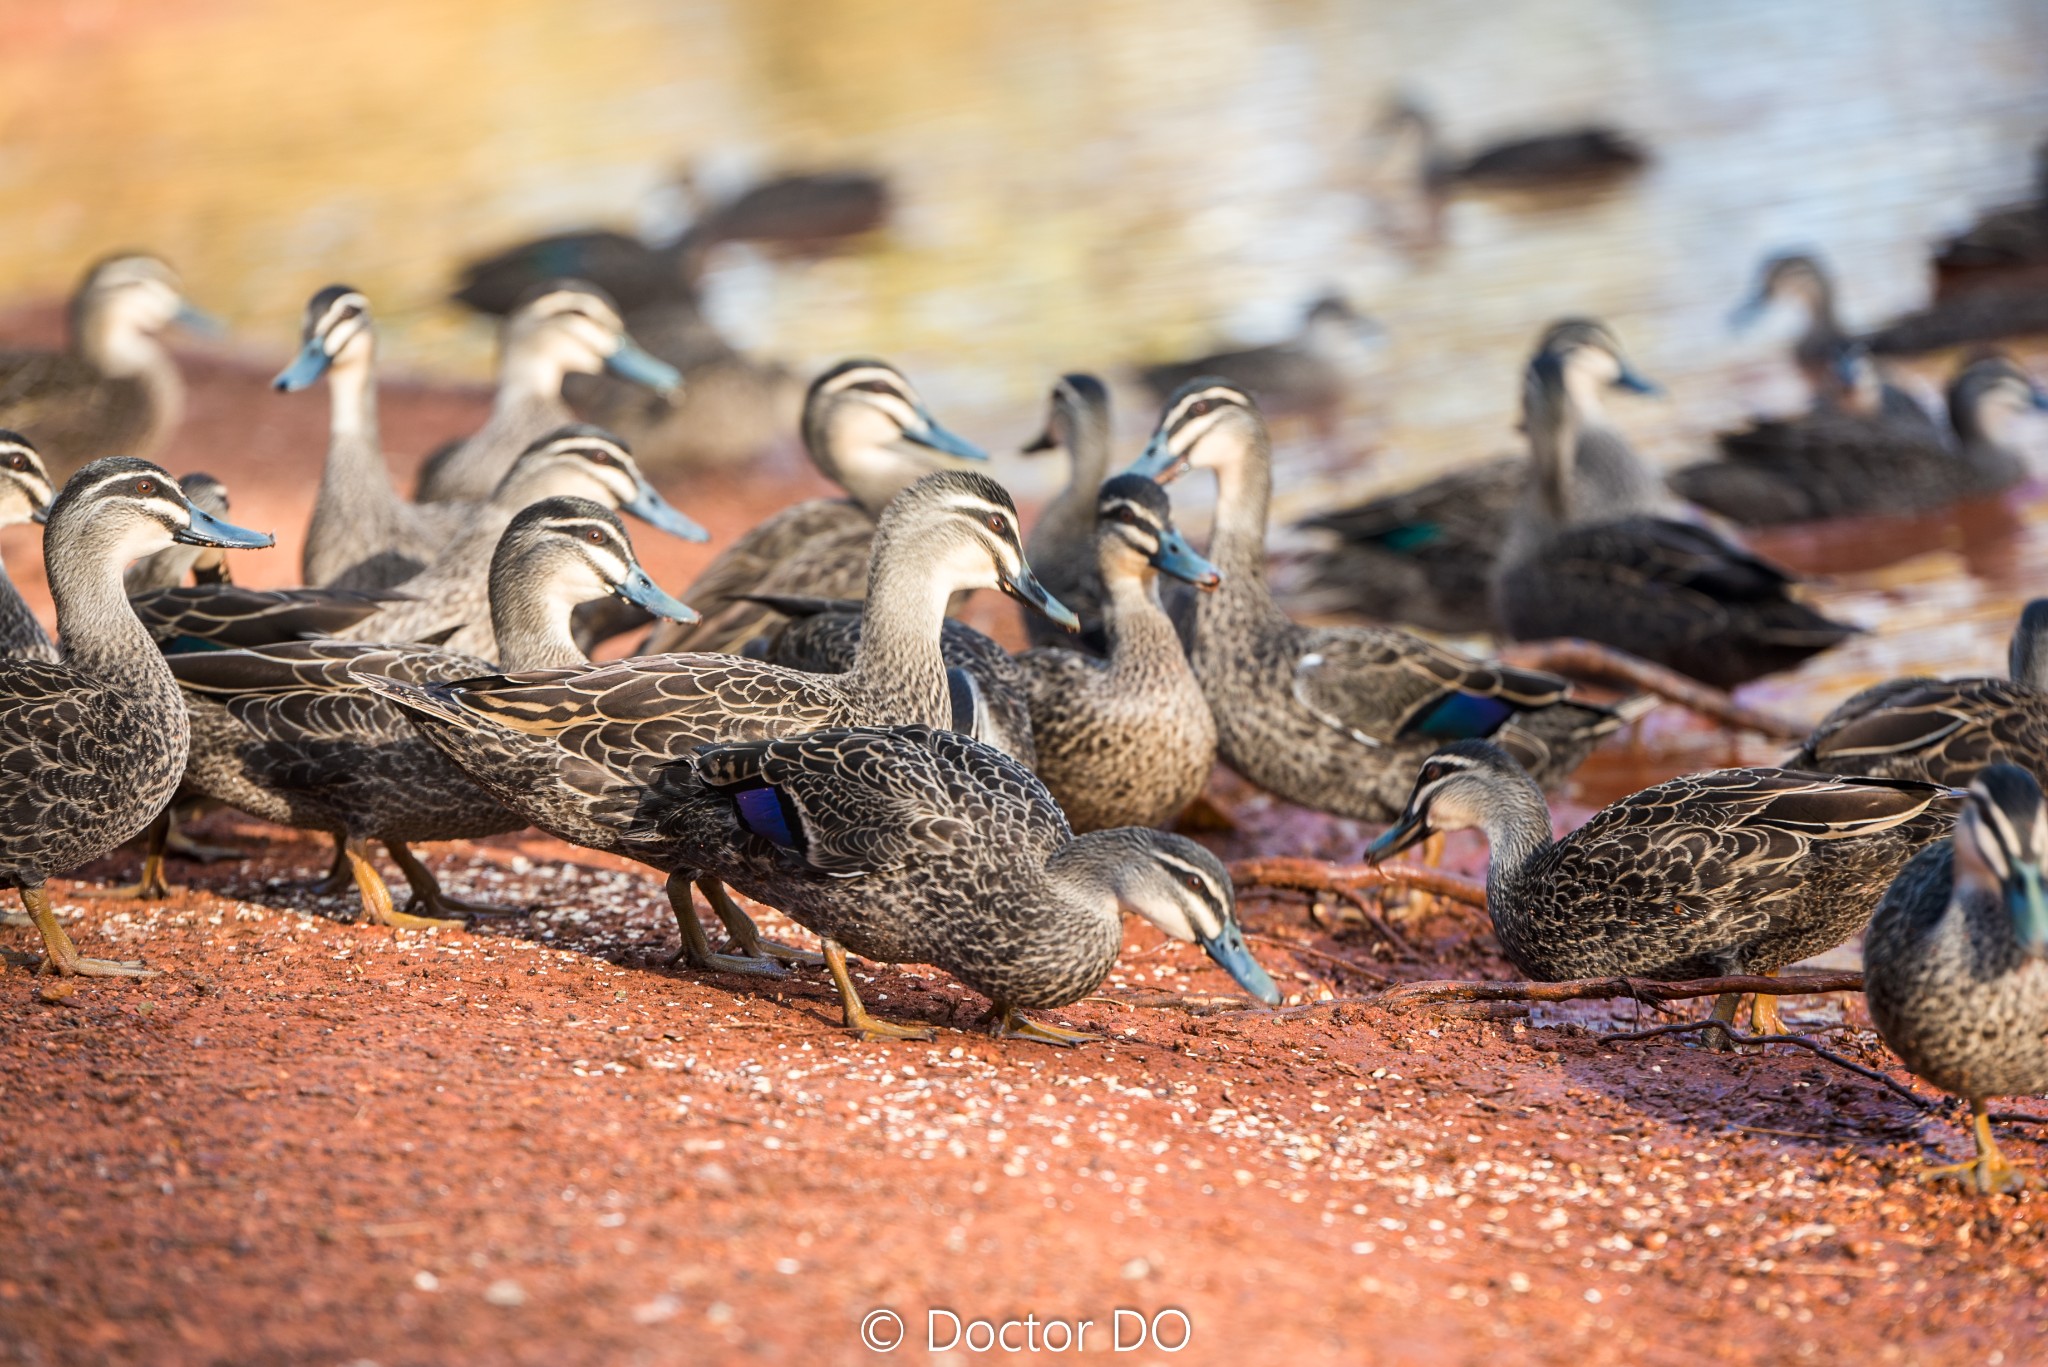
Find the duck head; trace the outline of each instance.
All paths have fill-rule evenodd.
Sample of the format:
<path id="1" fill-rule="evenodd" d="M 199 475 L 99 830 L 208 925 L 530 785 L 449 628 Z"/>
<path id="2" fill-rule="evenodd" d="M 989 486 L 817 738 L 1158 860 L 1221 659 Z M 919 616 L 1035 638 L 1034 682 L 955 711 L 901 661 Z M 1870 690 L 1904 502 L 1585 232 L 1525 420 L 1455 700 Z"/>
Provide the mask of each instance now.
<path id="1" fill-rule="evenodd" d="M 2048 410 L 2048 390 L 2008 357 L 1994 353 L 1980 356 L 1967 363 L 1950 382 L 1947 399 L 1952 426 L 1965 441 L 1981 440 L 2008 446 L 2015 437 L 2014 427 L 2025 418 Z"/>
<path id="2" fill-rule="evenodd" d="M 223 330 L 218 322 L 186 302 L 176 273 L 162 261 L 146 254 L 128 253 L 105 258 L 91 268 L 71 300 L 70 322 L 74 343 L 109 374 L 126 375 L 142 371 L 161 355 L 154 337 L 173 323 L 210 336 Z"/>
<path id="3" fill-rule="evenodd" d="M 516 460 L 492 495 L 492 502 L 521 509 L 541 499 L 558 495 L 576 495 L 627 513 L 662 531 L 689 541 L 708 541 L 709 533 L 667 502 L 646 478 L 623 442 L 611 433 L 589 424 L 566 424 L 531 444 Z"/>
<path id="4" fill-rule="evenodd" d="M 1255 403 L 1246 391 L 1220 378 L 1206 377 L 1187 381 L 1169 398 L 1146 449 L 1127 471 L 1166 484 L 1197 467 L 1220 472 L 1240 466 L 1252 452 L 1268 445 L 1267 431 Z"/>
<path id="5" fill-rule="evenodd" d="M 1954 869 L 1958 891 L 1969 886 L 1995 895 L 2009 916 L 2015 941 L 2026 954 L 2048 958 L 2048 890 L 2044 890 L 2043 862 L 2048 860 L 2048 804 L 2036 779 L 2023 768 L 1996 763 L 1984 769 L 1970 787 L 1954 840 Z"/>
<path id="6" fill-rule="evenodd" d="M 272 380 L 272 388 L 281 392 L 295 392 L 309 387 L 336 365 L 362 370 L 373 362 L 375 341 L 374 326 L 367 297 L 348 285 L 330 285 L 311 297 L 304 313 L 301 348 L 294 360 Z"/>
<path id="7" fill-rule="evenodd" d="M 1170 502 L 1164 489 L 1156 481 L 1128 472 L 1114 477 L 1101 485 L 1096 506 L 1096 538 L 1099 555 L 1107 548 L 1112 569 L 1133 577 L 1142 575 L 1147 567 L 1208 591 L 1221 584 L 1221 575 L 1209 561 L 1195 552 L 1172 522 Z"/>
<path id="8" fill-rule="evenodd" d="M 1378 863 L 1441 832 L 1488 827 L 1509 785 L 1524 786 L 1529 782 L 1513 759 L 1498 746 L 1486 741 L 1464 740 L 1444 747 L 1424 761 L 1405 807 L 1394 823 L 1364 851 L 1368 863 Z"/>
<path id="9" fill-rule="evenodd" d="M 1064 449 L 1071 455 L 1093 441 L 1107 445 L 1110 431 L 1110 397 L 1106 386 L 1093 374 L 1071 373 L 1060 377 L 1051 391 L 1046 425 L 1041 434 L 1020 449 L 1025 455 Z"/>
<path id="10" fill-rule="evenodd" d="M 1782 310 L 1795 320 L 1797 331 L 1820 325 L 1833 325 L 1833 300 L 1831 279 L 1815 255 L 1804 252 L 1785 252 L 1768 257 L 1760 267 L 1753 292 L 1730 314 L 1729 327 L 1737 333 L 1753 333 L 1766 318 Z"/>
<path id="11" fill-rule="evenodd" d="M 252 549 L 273 546 L 275 537 L 230 524 L 195 505 L 176 480 L 151 462 L 129 457 L 107 457 L 89 464 L 72 476 L 49 509 L 46 540 L 69 534 L 88 544 L 99 543 L 113 562 L 122 565 L 175 544 L 233 549 Z"/>
<path id="12" fill-rule="evenodd" d="M 10 430 L 0 429 L 0 526 L 9 526 L 28 521 L 42 522 L 55 495 L 55 486 L 38 452 L 26 437 Z"/>
<path id="13" fill-rule="evenodd" d="M 683 387 L 683 378 L 676 368 L 644 351 L 630 336 L 615 304 L 603 290 L 585 281 L 557 280 L 536 286 L 507 318 L 503 328 L 500 373 L 501 391 L 558 393 L 564 375 L 608 373 L 673 398 Z"/>
<path id="14" fill-rule="evenodd" d="M 923 475 L 988 459 L 984 451 L 940 425 L 902 373 L 884 361 L 857 359 L 842 362 L 812 381 L 803 404 L 802 429 L 806 447 L 819 468 L 874 514 Z"/>
<path id="15" fill-rule="evenodd" d="M 659 587 L 640 564 L 622 522 L 611 509 L 590 499 L 556 495 L 521 509 L 503 534 L 493 555 L 491 574 L 494 586 L 503 578 L 522 579 L 544 585 L 546 595 L 565 621 L 574 607 L 611 594 L 661 617 L 684 624 L 699 620 L 694 610 Z"/>
<path id="16" fill-rule="evenodd" d="M 882 513 L 870 571 L 871 578 L 885 564 L 912 564 L 946 595 L 981 588 L 997 589 L 1069 630 L 1079 630 L 1078 618 L 1045 589 L 1025 558 L 1014 501 L 999 483 L 973 471 L 946 471 L 925 476 L 900 494 Z"/>
<path id="17" fill-rule="evenodd" d="M 1282 997 L 1272 978 L 1248 950 L 1235 910 L 1234 891 L 1229 874 L 1213 853 L 1183 836 L 1138 828 L 1127 828 L 1134 846 L 1118 870 L 1114 888 L 1119 902 L 1175 940 L 1196 943 L 1249 995 L 1268 1005 L 1277 1005 Z"/>

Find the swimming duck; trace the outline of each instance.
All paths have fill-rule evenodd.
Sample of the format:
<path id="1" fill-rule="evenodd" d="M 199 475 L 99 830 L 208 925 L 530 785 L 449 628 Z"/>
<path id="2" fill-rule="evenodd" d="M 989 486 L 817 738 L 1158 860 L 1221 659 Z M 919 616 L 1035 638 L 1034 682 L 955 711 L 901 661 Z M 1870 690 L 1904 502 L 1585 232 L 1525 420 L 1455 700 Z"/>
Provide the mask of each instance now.
<path id="1" fill-rule="evenodd" d="M 1042 434 L 1023 449 L 1027 454 L 1056 450 L 1066 452 L 1070 476 L 1061 491 L 1041 510 L 1026 540 L 1026 551 L 1050 592 L 1082 620 L 1081 644 L 1099 654 L 1106 646 L 1101 630 L 1102 588 L 1095 562 L 1096 499 L 1110 465 L 1112 433 L 1110 399 L 1106 387 L 1093 374 L 1064 374 L 1052 388 L 1047 424 Z M 1027 614 L 1027 634 L 1034 645 L 1074 646 L 1075 642 L 1037 614 Z"/>
<path id="2" fill-rule="evenodd" d="M 1593 322 L 1573 321 L 1551 328 L 1525 374 L 1524 421 L 1531 456 L 1529 484 L 1494 572 L 1493 602 L 1499 624 L 1514 640 L 1579 637 L 1609 645 L 1726 689 L 1798 663 L 1856 633 L 1789 597 L 1792 577 L 1705 527 L 1664 516 L 1670 498 L 1598 411 L 1597 392 L 1609 384 L 1631 387 L 1630 373 L 1611 334 Z M 1583 478 L 1578 464 L 1596 456 L 1607 464 L 1607 474 Z"/>
<path id="3" fill-rule="evenodd" d="M 920 726 L 828 729 L 801 736 L 711 746 L 656 771 L 642 813 L 684 864 L 778 908 L 821 937 L 848 1028 L 868 1039 L 927 1039 L 932 1031 L 869 1016 L 845 966 L 846 949 L 875 961 L 937 964 L 992 1001 L 987 1025 L 996 1036 L 1072 1046 L 1095 1036 L 1026 1020 L 1020 1011 L 1065 1006 L 1093 992 L 1107 976 L 1122 942 L 1119 906 L 1128 906 L 1174 939 L 1198 942 L 1249 994 L 1272 1005 L 1281 995 L 1244 943 L 1229 876 L 1215 856 L 1184 837 L 1134 827 L 1075 836 L 1047 788 L 1019 763 L 958 733 Z"/>
<path id="4" fill-rule="evenodd" d="M 1546 981 L 1625 976 L 1670 980 L 1769 973 L 1843 943 L 1863 928 L 1885 887 L 1922 847 L 1948 833 L 1956 806 L 1947 787 L 1909 781 L 1837 777 L 1770 768 L 1729 769 L 1671 779 L 1609 805 L 1563 839 L 1553 839 L 1550 814 L 1540 788 L 1503 749 L 1486 741 L 1459 741 L 1424 761 L 1400 817 L 1366 851 L 1368 861 L 1380 861 L 1439 832 L 1478 828 L 1490 843 L 1487 906 L 1504 955 L 1526 977 Z M 1757 1000 L 1754 1023 L 1765 1033 L 1778 1032 L 1774 999 Z M 1732 1024 L 1737 1000 L 1723 997 L 1714 1018 Z"/>
<path id="5" fill-rule="evenodd" d="M 561 393 L 566 374 L 608 371 L 662 393 L 676 390 L 682 380 L 674 368 L 646 353 L 627 333 L 615 306 L 600 290 L 578 281 L 556 281 L 538 287 L 507 319 L 502 329 L 497 393 L 490 419 L 478 433 L 431 456 L 420 473 L 419 502 L 487 499 L 517 457 L 537 439 L 575 420 Z"/>
<path id="6" fill-rule="evenodd" d="M 2027 604 L 2010 643 L 2008 679 L 1969 677 L 1946 680 L 1911 676 L 1885 681 L 1847 699 L 1826 716 L 1789 762 L 1797 767 L 1825 772 L 1915 779 L 1955 786 L 1967 785 L 1989 763 L 2015 764 L 2034 772 L 2048 771 L 2048 598 Z"/>
<path id="7" fill-rule="evenodd" d="M 490 908 L 450 898 L 408 847 L 412 842 L 478 838 L 520 829 L 526 821 L 488 797 L 364 682 L 368 675 L 418 684 L 489 674 L 491 663 L 444 647 L 325 639 L 173 656 L 170 662 L 191 714 L 191 758 L 182 793 L 216 800 L 280 825 L 331 832 L 345 853 L 367 920 L 415 927 Z M 614 593 L 657 613 L 691 616 L 689 609 L 659 589 L 638 563 L 623 528 L 611 510 L 584 498 L 553 497 L 525 507 L 504 531 L 490 560 L 490 613 L 501 666 L 513 669 L 582 668 L 588 663 L 568 631 L 573 608 L 593 598 Z M 398 911 L 364 847 L 370 841 L 382 841 L 413 887 L 407 910 Z"/>
<path id="8" fill-rule="evenodd" d="M 568 842 L 640 860 L 668 875 L 667 893 L 683 937 L 680 958 L 701 969 L 747 972 L 778 971 L 755 951 L 776 948 L 759 939 L 749 918 L 712 878 L 697 880 L 707 899 L 748 957 L 713 953 L 689 901 L 691 874 L 679 868 L 668 845 L 644 830 L 637 816 L 656 768 L 710 743 L 768 738 L 848 725 L 950 725 L 954 709 L 938 638 L 953 592 L 994 587 L 1055 616 L 1065 612 L 1040 586 L 1024 557 L 1014 504 L 1000 485 L 978 474 L 944 471 L 919 480 L 889 505 L 876 532 L 867 585 L 865 626 L 854 666 L 842 674 L 809 674 L 734 655 L 656 654 L 579 670 L 537 671 L 419 687 L 375 685 L 413 714 L 414 723 L 490 793 L 537 827 Z"/>
<path id="9" fill-rule="evenodd" d="M 1391 144 L 1388 155 L 1402 155 L 1414 165 L 1425 189 L 1440 193 L 1460 184 L 1489 189 L 1537 189 L 1555 186 L 1582 186 L 1587 182 L 1633 174 L 1649 160 L 1641 146 L 1626 134 L 1606 126 L 1591 124 L 1520 136 L 1491 143 L 1464 157 L 1453 156 L 1443 145 L 1434 120 L 1419 104 L 1404 98 L 1396 101 L 1381 119 L 1378 133 Z"/>
<path id="10" fill-rule="evenodd" d="M 704 530 L 668 503 L 646 479 L 628 449 L 611 434 L 585 424 L 570 424 L 544 435 L 521 453 L 489 499 L 474 507 L 464 526 L 426 570 L 395 587 L 399 600 L 338 634 L 355 641 L 397 642 L 434 640 L 447 650 L 490 658 L 498 654 L 493 642 L 490 578 L 494 550 L 520 510 L 547 497 L 574 495 L 623 511 L 664 532 L 695 542 L 709 539 Z"/>
<path id="11" fill-rule="evenodd" d="M 179 369 L 156 335 L 174 323 L 212 332 L 217 325 L 184 301 L 178 279 L 166 264 L 147 255 L 129 254 L 106 258 L 91 268 L 70 300 L 68 348 L 63 352 L 23 351 L 0 353 L 0 427 L 15 430 L 35 443 L 47 463 L 61 472 L 109 451 L 154 454 L 184 416 L 185 390 Z"/>
<path id="12" fill-rule="evenodd" d="M 1367 367 L 1383 330 L 1340 296 L 1331 294 L 1318 298 L 1308 308 L 1299 334 L 1289 341 L 1254 348 L 1224 351 L 1196 358 L 1144 367 L 1139 373 L 1144 385 L 1163 401 L 1197 377 L 1218 376 L 1257 398 L 1263 412 L 1276 416 L 1310 416 L 1327 425 L 1333 422 L 1361 371 Z"/>
<path id="13" fill-rule="evenodd" d="M 1250 781 L 1287 800 L 1350 817 L 1384 820 L 1400 810 L 1414 766 L 1444 739 L 1493 735 L 1529 761 L 1546 783 L 1561 781 L 1604 735 L 1622 726 L 1629 713 L 1573 701 L 1562 678 L 1469 658 L 1401 631 L 1368 627 L 1311 629 L 1297 625 L 1274 603 L 1265 579 L 1265 531 L 1271 488 L 1271 441 L 1250 395 L 1226 382 L 1199 380 L 1184 386 L 1167 406 L 1152 439 L 1131 472 L 1165 481 L 1196 467 L 1214 470 L 1218 485 L 1217 511 L 1208 557 L 1223 578 L 1219 590 L 1199 597 L 1188 656 L 1216 721 L 1219 757 Z"/>
<path id="14" fill-rule="evenodd" d="M 367 297 L 347 285 L 331 285 L 313 294 L 305 310 L 301 348 L 294 360 L 271 381 L 278 392 L 297 392 L 326 377 L 330 396 L 330 437 L 303 551 L 302 576 L 306 585 L 363 590 L 388 589 L 418 573 L 446 549 L 476 508 L 472 502 L 413 503 L 399 495 L 384 459 L 376 404 L 375 327 Z"/>
<path id="15" fill-rule="evenodd" d="M 54 495 L 54 484 L 34 445 L 16 432 L 0 430 L 0 528 L 43 519 Z M 43 628 L 0 564 L 0 659 L 27 658 L 54 663 L 60 656 Z"/>
<path id="16" fill-rule="evenodd" d="M 2021 1191 L 2029 1181 L 2004 1158 L 1991 1132 L 1987 1101 L 1995 1095 L 2037 1095 L 2048 1090 L 2048 895 L 2044 895 L 2043 863 L 2048 863 L 2048 804 L 2034 775 L 2012 764 L 1993 764 L 1974 780 L 1952 839 L 1926 847 L 1899 873 L 1877 906 L 1864 943 L 1865 990 L 1872 1019 L 1882 1037 L 1914 1074 L 1970 1103 L 1976 1152 L 1969 1162 L 1924 1170 L 1923 1179 L 1952 1180 L 1982 1195 Z"/>
<path id="17" fill-rule="evenodd" d="M 189 575 L 196 586 L 214 586 L 232 582 L 225 553 L 213 548 L 176 545 L 137 560 L 124 574 L 124 585 L 131 597 L 146 592 L 183 585 Z M 178 483 L 191 503 L 215 518 L 225 519 L 232 509 L 225 485 L 215 477 L 202 472 L 189 472 L 178 477 Z"/>
<path id="18" fill-rule="evenodd" d="M 45 881 L 106 854 L 149 824 L 173 797 L 185 764 L 189 734 L 186 713 L 166 660 L 129 607 L 120 572 L 130 560 L 174 542 L 249 548 L 272 545 L 271 537 L 219 521 L 193 507 L 166 472 L 139 458 L 111 457 L 92 462 L 73 476 L 51 506 L 45 531 L 45 560 L 64 650 L 60 661 L 0 659 L 0 857 L 0 887 L 16 888 L 45 945 L 44 969 L 64 975 L 140 976 L 141 965 L 80 956 L 53 912 Z"/>
<path id="19" fill-rule="evenodd" d="M 2002 491 L 2025 477 L 2024 463 L 2012 446 L 2012 431 L 2019 414 L 2048 408 L 2048 393 L 2008 359 L 1994 356 L 1977 359 L 1958 372 L 1947 393 L 1954 445 L 1940 435 L 1912 399 L 1910 416 L 1872 407 L 1870 380 L 1857 380 L 1844 407 L 1819 410 L 1803 419 L 1764 423 L 1720 438 L 1725 459 L 1687 467 L 1671 475 L 1671 487 L 1690 501 L 1744 525 L 1761 526 L 1871 513 L 1915 513 Z M 1858 365 L 1859 348 L 1847 363 Z"/>
<path id="20" fill-rule="evenodd" d="M 848 491 L 849 498 L 812 500 L 789 507 L 743 535 L 708 566 L 685 593 L 704 619 L 689 631 L 658 627 L 643 644 L 644 652 L 733 651 L 777 624 L 780 614 L 746 599 L 747 595 L 786 594 L 832 599 L 858 597 L 868 576 L 870 548 L 882 508 L 920 476 L 967 461 L 986 461 L 985 453 L 938 424 L 903 374 L 884 362 L 858 359 L 841 362 L 812 381 L 803 404 L 804 447 L 822 472 Z"/>

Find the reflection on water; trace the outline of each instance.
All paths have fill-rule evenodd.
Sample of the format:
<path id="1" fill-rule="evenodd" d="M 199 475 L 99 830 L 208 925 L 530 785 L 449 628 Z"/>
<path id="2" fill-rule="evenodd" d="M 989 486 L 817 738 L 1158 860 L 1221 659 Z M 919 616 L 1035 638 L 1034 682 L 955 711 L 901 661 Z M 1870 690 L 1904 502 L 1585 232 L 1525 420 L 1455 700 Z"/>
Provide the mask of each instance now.
<path id="1" fill-rule="evenodd" d="M 950 422 L 1000 448 L 1033 433 L 1050 376 L 1288 334 L 1311 297 L 1337 286 L 1389 328 L 1333 442 L 1292 433 L 1284 448 L 1279 516 L 1510 448 L 1517 369 L 1540 325 L 1567 312 L 1605 317 L 1671 397 L 1621 408 L 1620 422 L 1659 461 L 1697 458 L 1711 433 L 1768 400 L 1783 373 L 1759 348 L 1730 341 L 1724 318 L 1766 250 L 1810 244 L 1835 265 L 1850 323 L 1869 323 L 1921 299 L 1926 242 L 2026 186 L 2032 142 L 2048 127 L 2048 9 L 2030 0 L 1835 0 L 1646 6 L 1619 1 L 1045 0 L 973 6 L 947 0 L 400 0 L 99 0 L 0 11 L 0 179 L 10 231 L 0 234 L 0 297 L 51 293 L 106 247 L 146 242 L 181 264 L 197 300 L 233 319 L 242 338 L 282 355 L 307 292 L 339 276 L 374 295 L 397 363 L 482 373 L 489 331 L 438 301 L 460 259 L 525 232 L 596 220 L 627 225 L 683 161 L 716 178 L 779 165 L 874 165 L 897 185 L 898 221 L 864 254 L 792 267 L 728 249 L 709 275 L 711 311 L 738 340 L 808 367 L 856 350 L 900 359 Z M 1933 530 L 1930 555 L 1878 573 L 1846 573 L 1825 593 L 1846 614 L 1885 631 L 1811 667 L 1797 689 L 1836 689 L 1904 665 L 1994 664 L 2016 601 L 2043 579 L 2037 532 L 2013 543 L 1980 517 Z M 1653 151 L 1645 174 L 1598 194 L 1460 196 L 1449 205 L 1442 250 L 1413 252 L 1380 231 L 1390 209 L 1368 130 L 1396 92 L 1427 105 L 1457 150 L 1517 131 L 1600 119 L 1630 131 Z M 1842 568 L 1856 557 L 1784 536 L 1766 543 L 1791 559 Z M 1122 422 L 1131 445 L 1151 413 L 1127 387 Z M 1028 491 L 1041 474 L 1006 466 Z"/>

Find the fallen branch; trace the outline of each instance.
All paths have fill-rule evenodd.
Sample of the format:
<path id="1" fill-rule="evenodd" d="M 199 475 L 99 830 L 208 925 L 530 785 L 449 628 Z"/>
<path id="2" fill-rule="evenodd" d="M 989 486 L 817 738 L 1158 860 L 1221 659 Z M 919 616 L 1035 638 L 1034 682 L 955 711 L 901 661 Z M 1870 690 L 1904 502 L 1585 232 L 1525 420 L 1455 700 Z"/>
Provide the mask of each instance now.
<path id="1" fill-rule="evenodd" d="M 1751 975 L 1669 982 L 1630 978 L 1568 980 L 1559 982 L 1430 980 L 1399 984 L 1379 993 L 1326 999 L 1272 1011 L 1273 1016 L 1293 1016 L 1315 1008 L 1350 1005 L 1389 1010 L 1467 1002 L 1515 1002 L 1548 1003 L 1581 1000 L 1628 999 L 1652 1004 L 1730 993 L 1759 993 L 1777 996 L 1796 996 L 1863 990 L 1861 973 L 1839 972 L 1781 977 Z"/>
<path id="2" fill-rule="evenodd" d="M 1483 910 L 1486 905 L 1485 885 L 1457 875 L 1406 864 L 1346 865 L 1302 857 L 1273 856 L 1238 860 L 1228 868 L 1234 884 L 1240 887 L 1267 887 L 1347 895 L 1366 887 L 1387 886 L 1414 888 Z"/>
<path id="3" fill-rule="evenodd" d="M 1675 671 L 1596 642 L 1572 638 L 1519 643 L 1503 655 L 1513 663 L 1523 667 L 1625 685 L 1666 700 L 1733 729 L 1751 731 L 1775 739 L 1796 741 L 1805 739 L 1812 727 L 1738 703 L 1731 694 L 1708 686 Z"/>

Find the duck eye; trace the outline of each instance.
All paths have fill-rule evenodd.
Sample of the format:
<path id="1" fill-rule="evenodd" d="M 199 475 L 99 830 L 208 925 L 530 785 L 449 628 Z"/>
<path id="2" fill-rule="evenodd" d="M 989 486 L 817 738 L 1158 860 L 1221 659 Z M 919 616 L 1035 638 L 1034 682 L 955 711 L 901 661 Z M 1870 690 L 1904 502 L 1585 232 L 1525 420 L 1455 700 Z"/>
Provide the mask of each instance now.
<path id="1" fill-rule="evenodd" d="M 1188 413 L 1190 417 L 1206 415 L 1217 407 L 1217 401 L 1207 398 L 1201 398 L 1189 407 Z"/>
<path id="2" fill-rule="evenodd" d="M 27 469 L 26 457 L 17 453 L 10 457 L 8 464 L 11 469 L 19 471 Z"/>
<path id="3" fill-rule="evenodd" d="M 989 513 L 984 520 L 986 525 L 993 531 L 1001 535 L 1007 535 L 1008 527 L 1006 520 L 999 514 Z"/>
<path id="4" fill-rule="evenodd" d="M 1191 874 L 1186 876 L 1185 881 L 1187 886 L 1191 889 L 1199 892 L 1203 890 L 1202 880 Z"/>
<path id="5" fill-rule="evenodd" d="M 604 540 L 603 534 L 600 530 L 593 528 L 586 533 L 587 540 L 594 544 L 602 544 Z"/>
<path id="6" fill-rule="evenodd" d="M 148 479 L 138 480 L 135 486 L 135 494 L 146 497 L 155 495 L 157 487 L 154 481 Z"/>

